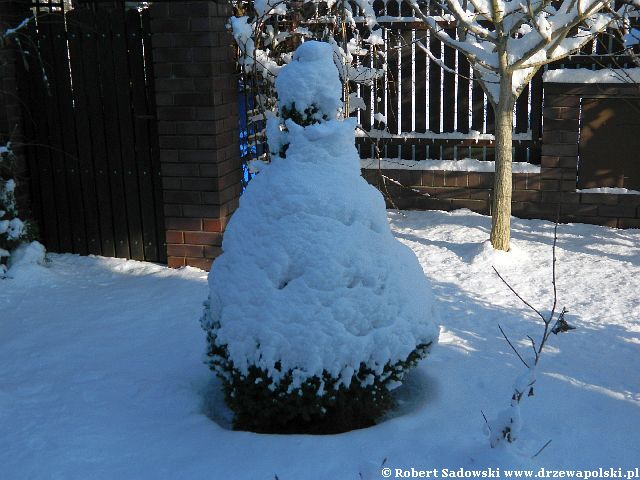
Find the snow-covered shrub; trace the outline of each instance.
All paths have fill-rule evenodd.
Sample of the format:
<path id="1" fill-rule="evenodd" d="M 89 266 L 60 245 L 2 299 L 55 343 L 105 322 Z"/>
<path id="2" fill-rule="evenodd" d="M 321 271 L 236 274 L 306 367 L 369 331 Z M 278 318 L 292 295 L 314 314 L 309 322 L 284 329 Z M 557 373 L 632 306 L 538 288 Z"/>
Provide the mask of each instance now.
<path id="1" fill-rule="evenodd" d="M 33 231 L 30 224 L 20 219 L 18 213 L 14 194 L 16 185 L 13 175 L 14 156 L 9 145 L 0 147 L 0 277 L 3 277 L 7 270 L 6 263 L 11 254 L 11 251 L 24 242 L 30 241 L 33 237 Z"/>
<path id="2" fill-rule="evenodd" d="M 341 87 L 330 44 L 312 41 L 299 46 L 290 64 L 282 68 L 276 82 L 281 116 L 268 124 L 268 140 L 274 160 L 251 182 L 225 232 L 222 255 L 217 258 L 209 275 L 210 294 L 201 323 L 208 336 L 208 364 L 222 380 L 228 405 L 235 412 L 234 428 L 260 431 L 329 433 L 372 425 L 394 402 L 389 391 L 398 386 L 409 368 L 426 355 L 438 336 L 432 291 L 413 252 L 393 237 L 386 218 L 385 205 L 380 193 L 361 177 L 354 135 L 355 119 L 340 119 Z"/>

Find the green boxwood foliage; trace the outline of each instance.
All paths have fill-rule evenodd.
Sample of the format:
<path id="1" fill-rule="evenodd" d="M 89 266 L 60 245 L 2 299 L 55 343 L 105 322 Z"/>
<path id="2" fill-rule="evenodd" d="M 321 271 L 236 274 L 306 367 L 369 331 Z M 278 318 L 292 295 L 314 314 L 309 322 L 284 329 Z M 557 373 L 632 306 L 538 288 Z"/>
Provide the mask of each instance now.
<path id="1" fill-rule="evenodd" d="M 222 381 L 226 403 L 235 414 L 233 427 L 238 430 L 245 430 L 262 433 L 295 434 L 334 434 L 371 426 L 394 406 L 394 400 L 389 387 L 403 378 L 405 374 L 427 355 L 431 344 L 418 345 L 404 361 L 385 365 L 382 374 L 377 374 L 363 362 L 347 388 L 325 371 L 320 379 L 317 375 L 307 380 L 298 388 L 292 388 L 291 371 L 285 372 L 284 379 L 275 385 L 264 370 L 254 366 L 250 367 L 247 375 L 243 375 L 230 360 L 226 346 L 215 344 L 215 326 L 207 334 L 209 365 Z"/>

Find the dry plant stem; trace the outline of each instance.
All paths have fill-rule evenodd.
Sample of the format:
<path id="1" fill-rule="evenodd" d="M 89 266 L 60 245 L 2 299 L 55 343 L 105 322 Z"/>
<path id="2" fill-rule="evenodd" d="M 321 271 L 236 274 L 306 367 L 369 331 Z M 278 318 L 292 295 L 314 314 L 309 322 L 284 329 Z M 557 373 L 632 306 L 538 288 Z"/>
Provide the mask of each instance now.
<path id="1" fill-rule="evenodd" d="M 501 275 L 497 270 L 496 268 L 492 266 L 492 267 L 494 271 L 503 283 L 510 289 L 512 293 L 528 307 L 539 316 L 544 321 L 546 320 L 544 316 L 534 307 L 528 302 L 521 297 Z"/>
<path id="2" fill-rule="evenodd" d="M 532 457 L 532 458 L 536 458 L 552 441 L 553 440 L 548 440 Z"/>
<path id="3" fill-rule="evenodd" d="M 523 358 L 519 352 L 512 343 L 500 325 L 498 324 L 499 329 L 505 339 L 509 345 L 521 361 L 525 366 L 525 367 L 530 368 L 528 364 Z"/>
<path id="4" fill-rule="evenodd" d="M 552 273 L 553 303 L 551 311 L 546 317 L 522 297 L 500 274 L 495 267 L 492 267 L 499 278 L 519 300 L 543 320 L 544 329 L 538 345 L 531 335 L 525 335 L 531 344 L 534 355 L 533 365 L 527 362 L 499 324 L 498 328 L 510 347 L 525 367 L 531 371 L 531 376 L 527 383 L 526 387 L 517 381 L 512 394 L 511 403 L 511 408 L 517 408 L 528 390 L 528 396 L 533 395 L 533 386 L 536 382 L 533 371 L 539 362 L 544 348 L 551 333 L 565 332 L 573 328 L 564 321 L 564 316 L 567 311 L 564 307 L 555 322 L 553 328 L 551 325 L 555 317 L 557 305 L 557 290 L 556 273 L 557 254 L 556 256 L 558 222 L 556 221 L 554 228 L 554 234 L 552 250 Z M 505 439 L 511 444 L 517 437 L 511 429 L 513 421 L 501 428 L 501 433 L 496 441 L 496 437 L 492 436 L 492 446 L 496 446 L 497 440 Z M 538 455 L 549 445 L 549 440 L 533 457 Z M 485 416 L 485 422 L 489 425 Z"/>
<path id="5" fill-rule="evenodd" d="M 556 253 L 557 245 L 557 235 L 558 221 L 554 226 L 554 235 L 552 249 L 552 275 L 553 303 L 551 311 L 547 318 L 542 313 L 523 298 L 500 274 L 495 267 L 491 267 L 500 279 L 519 300 L 541 318 L 544 326 L 543 333 L 538 346 L 533 338 L 529 334 L 527 337 L 531 343 L 534 353 L 534 366 L 538 364 L 544 347 L 552 331 L 551 324 L 554 318 L 557 306 L 557 293 L 556 270 L 557 257 Z M 501 326 L 498 326 L 503 336 L 524 365 L 530 368 L 526 362 L 505 333 Z M 563 310 L 558 320 L 563 319 L 566 309 Z"/>
<path id="6" fill-rule="evenodd" d="M 544 332 L 539 346 L 537 351 L 535 363 L 537 365 L 540 356 L 547 340 L 550 334 L 549 326 L 554 316 L 557 304 L 556 268 L 556 258 L 557 232 L 558 222 L 556 222 L 554 228 L 554 237 L 552 251 L 552 274 L 553 296 L 553 306 L 550 314 L 548 318 L 544 319 Z"/>

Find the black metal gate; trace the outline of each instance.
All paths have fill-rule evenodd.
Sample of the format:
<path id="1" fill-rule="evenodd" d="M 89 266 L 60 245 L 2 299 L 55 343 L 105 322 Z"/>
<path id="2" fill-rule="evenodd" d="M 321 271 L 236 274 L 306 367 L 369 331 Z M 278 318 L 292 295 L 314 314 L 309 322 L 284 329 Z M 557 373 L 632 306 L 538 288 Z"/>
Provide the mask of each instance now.
<path id="1" fill-rule="evenodd" d="M 124 2 L 82 5 L 70 10 L 63 2 L 41 2 L 34 4 L 37 19 L 27 32 L 29 46 L 25 46 L 22 92 L 33 207 L 46 247 L 51 251 L 101 255 L 152 261 L 166 261 L 159 157 L 148 10 L 127 9 Z"/>

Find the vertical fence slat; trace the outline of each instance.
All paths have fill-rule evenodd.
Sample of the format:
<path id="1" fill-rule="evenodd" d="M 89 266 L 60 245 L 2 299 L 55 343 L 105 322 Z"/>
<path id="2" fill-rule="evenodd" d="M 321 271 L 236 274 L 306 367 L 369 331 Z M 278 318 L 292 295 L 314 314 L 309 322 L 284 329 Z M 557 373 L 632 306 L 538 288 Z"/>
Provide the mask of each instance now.
<path id="1" fill-rule="evenodd" d="M 47 178 L 41 179 L 41 175 L 45 158 L 40 156 L 40 152 L 45 153 L 44 145 L 40 145 L 44 140 L 40 135 L 40 125 L 42 117 L 39 113 L 40 99 L 45 86 L 39 63 L 33 54 L 24 56 L 27 68 L 21 71 L 23 80 L 20 86 L 24 101 L 23 105 L 25 132 L 28 143 L 26 150 L 29 165 L 32 211 L 37 217 L 41 235 L 48 240 L 48 226 L 51 221 L 55 222 L 55 218 L 47 220 L 46 211 L 50 206 L 46 205 L 47 199 L 45 194 Z M 32 24 L 25 29 L 25 33 L 33 42 L 36 38 L 35 28 Z"/>
<path id="2" fill-rule="evenodd" d="M 373 85 L 360 84 L 358 87 L 359 89 L 359 94 L 366 106 L 366 110 L 362 110 L 358 111 L 359 123 L 363 131 L 367 132 L 371 130 L 372 127 L 371 116 L 373 109 L 372 103 L 374 99 L 373 90 L 374 89 Z M 360 145 L 360 154 L 361 158 L 370 158 L 373 156 L 371 150 L 369 142 Z M 372 54 L 362 58 L 362 66 L 367 67 L 373 67 L 372 60 L 375 56 Z M 367 34 L 364 27 L 360 24 L 359 28 L 361 36 L 366 37 Z"/>
<path id="3" fill-rule="evenodd" d="M 52 24 L 59 20 L 57 13 L 39 16 L 38 26 L 41 56 L 49 81 L 50 92 L 44 98 L 45 115 L 41 120 L 48 123 L 51 170 L 55 199 L 58 236 L 58 250 L 64 252 L 72 251 L 73 246 L 70 207 L 67 196 L 66 159 L 62 137 L 62 131 L 58 114 L 58 94 L 56 73 L 56 60 L 53 50 L 53 37 Z"/>
<path id="4" fill-rule="evenodd" d="M 142 41 L 144 53 L 145 79 L 145 90 L 147 101 L 147 123 L 149 134 L 149 149 L 152 172 L 151 176 L 155 211 L 155 247 L 148 248 L 146 252 L 153 261 L 166 262 L 167 258 L 165 232 L 162 183 L 159 141 L 156 113 L 155 93 L 152 87 L 155 77 L 153 68 L 152 47 L 152 39 L 149 10 L 142 10 L 140 14 L 142 30 Z"/>
<path id="5" fill-rule="evenodd" d="M 427 54 L 420 48 L 416 48 L 415 63 L 415 75 L 416 79 L 415 92 L 415 128 L 416 132 L 425 132 L 427 128 L 426 120 L 427 116 L 427 107 L 426 103 L 427 99 Z M 417 160 L 422 160 L 427 158 L 427 149 L 423 142 L 415 146 L 415 155 Z M 423 45 L 426 44 L 426 37 L 424 32 L 418 32 L 417 35 Z"/>
<path id="6" fill-rule="evenodd" d="M 115 81 L 114 54 L 116 57 L 119 52 L 113 52 L 109 18 L 113 11 L 97 8 L 95 12 L 95 20 L 98 57 L 100 61 L 100 73 L 99 77 L 103 101 L 102 109 L 106 150 L 106 167 L 108 171 L 107 175 L 110 187 L 110 201 L 112 209 L 113 219 L 114 245 L 116 256 L 126 258 L 130 257 L 127 223 L 127 210 L 125 204 L 125 194 L 121 156 L 122 147 L 120 137 L 119 117 L 117 107 L 117 89 Z"/>
<path id="7" fill-rule="evenodd" d="M 441 66 L 429 58 L 428 64 L 429 74 L 429 81 L 427 89 L 428 97 L 428 130 L 437 133 L 441 131 L 440 127 L 441 113 Z M 440 59 L 441 55 L 441 42 L 434 37 L 430 32 L 429 35 L 429 49 L 431 53 L 436 59 Z M 427 157 L 430 159 L 441 159 L 440 146 L 431 144 L 427 146 Z"/>
<path id="8" fill-rule="evenodd" d="M 456 74 L 452 72 L 456 70 L 456 51 L 451 47 L 443 45 L 444 51 L 444 64 L 447 68 L 443 69 L 442 90 L 442 102 L 443 132 L 455 132 L 456 106 Z M 455 156 L 455 151 L 454 142 L 447 141 L 443 149 L 442 159 L 453 159 Z M 455 39 L 456 33 L 455 29 L 448 28 L 446 32 Z"/>
<path id="9" fill-rule="evenodd" d="M 104 101 L 113 101 L 103 97 L 101 91 L 99 55 L 95 16 L 91 11 L 83 9 L 85 14 L 84 19 L 86 28 L 82 35 L 82 60 L 84 67 L 84 79 L 86 83 L 87 104 L 92 143 L 92 152 L 94 163 L 94 171 L 99 212 L 102 250 L 102 254 L 106 256 L 116 256 L 112 206 L 111 202 L 111 190 L 107 149 L 105 138 L 105 121 L 102 111 Z"/>
<path id="10" fill-rule="evenodd" d="M 68 52 L 67 35 L 63 13 L 57 15 L 51 25 L 51 29 L 53 48 L 53 63 L 55 67 L 55 79 L 58 119 L 62 134 L 62 141 L 67 183 L 67 196 L 70 206 L 70 216 L 72 243 L 72 252 L 83 254 L 88 254 L 87 240 L 83 210 L 83 203 L 77 142 L 70 68 Z"/>
<path id="11" fill-rule="evenodd" d="M 398 68 L 399 50 L 396 48 L 398 43 L 397 32 L 389 30 L 387 34 L 387 64 L 386 75 L 387 79 L 386 106 L 386 110 L 387 126 L 390 133 L 397 134 L 399 130 L 400 120 L 398 116 L 398 99 L 399 97 L 398 86 L 400 79 L 400 72 Z M 398 145 L 385 145 L 386 156 L 390 158 L 398 158 Z"/>
<path id="12" fill-rule="evenodd" d="M 485 124 L 485 110 L 484 97 L 485 95 L 479 81 L 474 80 L 472 86 L 472 119 L 471 128 L 476 131 L 480 132 L 484 132 Z M 470 147 L 470 157 L 475 159 L 484 160 L 484 148 L 480 147 Z M 474 79 L 476 78 L 477 74 L 474 70 L 473 75 Z"/>
<path id="13" fill-rule="evenodd" d="M 469 110 L 470 106 L 469 89 L 470 66 L 468 61 L 463 54 L 458 54 L 458 73 L 457 106 L 457 132 L 468 133 L 469 131 Z"/>
<path id="14" fill-rule="evenodd" d="M 138 182 L 140 193 L 140 204 L 143 227 L 143 234 L 145 258 L 158 258 L 158 235 L 156 225 L 156 214 L 154 193 L 153 174 L 150 151 L 148 146 L 150 141 L 149 137 L 148 124 L 150 120 L 150 113 L 147 106 L 142 35 L 139 13 L 135 10 L 128 10 L 126 14 L 126 36 L 129 53 L 129 64 L 131 76 L 134 122 L 136 160 L 138 168 Z"/>
<path id="15" fill-rule="evenodd" d="M 388 97 L 387 99 L 389 88 L 388 88 L 390 77 L 389 68 L 386 68 L 383 76 L 378 80 L 373 94 L 374 98 L 374 113 L 381 113 L 387 116 L 387 122 L 391 119 L 392 115 L 388 107 Z M 384 64 L 388 65 L 388 56 L 386 48 L 389 42 L 388 38 L 389 34 L 385 30 L 385 43 L 382 52 L 382 57 Z M 378 142 L 379 153 L 378 151 L 377 154 L 386 157 L 387 153 L 386 147 L 380 142 Z M 374 123 L 375 127 L 379 128 L 382 126 L 374 119 Z"/>
<path id="16" fill-rule="evenodd" d="M 470 126 L 470 94 L 469 90 L 470 84 L 470 65 L 464 54 L 458 53 L 457 58 L 458 59 L 457 66 L 458 75 L 457 96 L 456 94 L 457 102 L 457 131 L 463 133 L 468 133 Z M 457 159 L 465 158 L 470 156 L 470 151 L 469 147 L 457 147 Z"/>
<path id="17" fill-rule="evenodd" d="M 442 88 L 443 94 L 443 132 L 455 132 L 456 102 L 455 74 L 451 72 L 456 70 L 456 51 L 451 47 L 444 45 L 444 63 L 446 67 L 453 71 L 443 70 L 443 84 Z M 456 33 L 455 29 L 449 29 L 444 30 L 455 39 Z"/>
<path id="18" fill-rule="evenodd" d="M 480 132 L 484 132 L 484 92 L 478 80 L 474 80 L 472 87 L 472 123 L 471 128 L 476 131 Z M 475 79 L 477 76 L 476 72 L 473 71 Z"/>
<path id="19" fill-rule="evenodd" d="M 127 54 L 128 56 L 126 37 L 124 12 L 120 8 L 110 12 L 111 48 L 113 53 L 115 88 L 115 104 L 117 108 L 117 118 L 119 129 L 124 197 L 126 212 L 126 227 L 128 231 L 129 247 L 131 258 L 138 260 L 145 260 L 142 232 L 142 225 L 135 154 L 134 130 L 131 107 L 130 84 L 130 75 Z"/>
<path id="20" fill-rule="evenodd" d="M 441 67 L 435 61 L 429 60 L 429 84 L 428 88 L 429 102 L 429 130 L 433 132 L 440 132 L 441 106 Z M 430 51 L 435 58 L 440 59 L 441 55 L 441 41 L 430 34 Z M 437 157 L 430 153 L 432 158 L 439 158 L 439 152 Z"/>
<path id="21" fill-rule="evenodd" d="M 47 91 L 49 83 L 44 81 L 43 67 L 48 75 L 51 68 L 50 64 L 41 64 L 36 55 L 29 55 L 29 68 L 33 93 L 31 107 L 32 117 L 36 123 L 35 134 L 36 154 L 42 195 L 43 215 L 41 225 L 44 229 L 43 236 L 49 250 L 60 251 L 60 245 L 58 231 L 58 218 L 57 199 L 55 190 L 54 167 L 55 158 L 50 147 L 49 127 L 47 119 L 47 104 L 51 101 L 49 96 L 52 92 Z M 37 45 L 45 41 L 34 29 L 31 37 Z"/>
<path id="22" fill-rule="evenodd" d="M 100 226 L 100 212 L 96 193 L 95 170 L 93 163 L 93 152 L 91 140 L 91 132 L 87 96 L 95 92 L 87 91 L 82 58 L 83 37 L 86 33 L 91 31 L 90 22 L 90 13 L 84 9 L 74 9 L 66 14 L 68 35 L 69 51 L 73 88 L 74 109 L 79 167 L 79 179 L 81 184 L 83 212 L 88 254 L 103 255 Z"/>
<path id="23" fill-rule="evenodd" d="M 413 68 L 412 51 L 412 32 L 410 29 L 398 30 L 398 34 L 402 36 L 401 65 L 402 65 L 401 76 L 401 90 L 400 97 L 402 105 L 401 128 L 401 132 L 409 132 L 413 131 L 412 120 L 414 114 L 413 101 L 413 77 L 412 72 Z M 401 148 L 401 158 L 406 159 L 413 159 L 413 150 L 411 142 L 404 142 Z"/>

